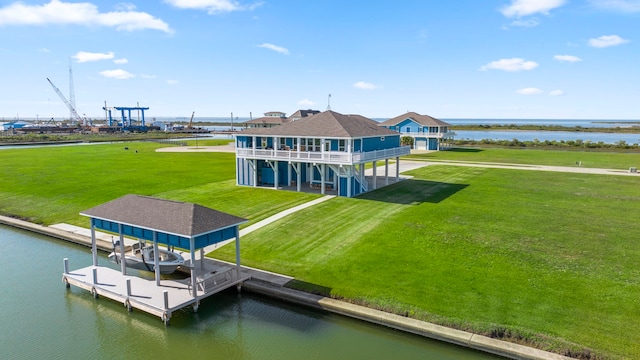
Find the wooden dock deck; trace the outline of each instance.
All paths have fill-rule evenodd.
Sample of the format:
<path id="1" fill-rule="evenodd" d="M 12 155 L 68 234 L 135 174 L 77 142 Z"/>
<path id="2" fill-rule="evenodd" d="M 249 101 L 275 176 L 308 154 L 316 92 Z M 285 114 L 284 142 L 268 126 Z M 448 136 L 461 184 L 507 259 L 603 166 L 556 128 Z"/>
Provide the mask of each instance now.
<path id="1" fill-rule="evenodd" d="M 159 317 L 168 325 L 173 312 L 191 305 L 197 311 L 200 300 L 234 286 L 238 286 L 243 282 L 252 277 L 242 271 L 239 277 L 235 267 L 225 267 L 215 266 L 206 262 L 196 264 L 196 296 L 192 295 L 191 282 L 190 278 L 182 280 L 161 280 L 159 287 L 154 280 L 149 280 L 134 276 L 123 275 L 120 271 L 101 266 L 91 266 L 71 271 L 67 270 L 68 264 L 65 258 L 65 270 L 63 274 L 63 280 L 67 286 L 73 285 L 77 287 L 91 292 L 95 298 L 104 297 L 122 303 L 129 311 L 137 309 Z"/>

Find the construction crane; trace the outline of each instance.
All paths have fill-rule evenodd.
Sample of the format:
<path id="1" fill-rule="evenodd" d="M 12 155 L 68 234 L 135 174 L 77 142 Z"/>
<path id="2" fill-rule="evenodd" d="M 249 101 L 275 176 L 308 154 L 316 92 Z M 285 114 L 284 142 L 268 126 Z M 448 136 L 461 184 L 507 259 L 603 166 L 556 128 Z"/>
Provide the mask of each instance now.
<path id="1" fill-rule="evenodd" d="M 187 124 L 187 129 L 192 129 L 193 127 L 193 119 L 195 114 L 195 110 L 192 114 L 188 125 Z"/>
<path id="2" fill-rule="evenodd" d="M 72 104 L 67 100 L 59 89 L 53 84 L 49 78 L 47 78 L 47 80 L 51 85 L 58 95 L 63 101 L 69 109 L 71 113 L 76 120 L 81 124 L 83 123 L 83 119 L 79 115 Z"/>

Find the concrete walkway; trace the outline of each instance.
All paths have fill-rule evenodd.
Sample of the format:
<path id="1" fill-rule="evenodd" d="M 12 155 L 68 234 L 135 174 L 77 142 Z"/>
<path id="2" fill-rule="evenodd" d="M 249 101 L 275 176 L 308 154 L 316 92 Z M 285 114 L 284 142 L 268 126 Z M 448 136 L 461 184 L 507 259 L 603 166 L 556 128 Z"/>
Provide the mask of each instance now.
<path id="1" fill-rule="evenodd" d="M 436 161 L 431 160 L 427 161 L 422 161 L 425 165 L 423 166 L 434 165 L 463 166 L 468 167 L 498 168 L 503 169 L 527 170 L 538 171 L 563 172 L 572 173 L 597 174 L 608 175 L 631 176 L 640 176 L 640 173 L 633 173 L 626 170 L 595 168 L 588 168 L 576 166 L 575 167 L 567 166 L 531 165 L 514 164 L 504 163 L 475 162 L 463 161 L 449 161 L 445 160 L 441 161 Z"/>

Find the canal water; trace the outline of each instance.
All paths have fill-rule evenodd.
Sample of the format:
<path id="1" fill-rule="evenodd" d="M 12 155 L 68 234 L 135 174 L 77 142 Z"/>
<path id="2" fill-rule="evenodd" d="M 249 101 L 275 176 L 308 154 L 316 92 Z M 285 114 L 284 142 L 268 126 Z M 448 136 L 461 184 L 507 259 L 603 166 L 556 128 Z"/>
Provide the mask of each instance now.
<path id="1" fill-rule="evenodd" d="M 123 305 L 103 298 L 95 300 L 90 293 L 73 287 L 66 289 L 61 280 L 64 257 L 69 258 L 71 269 L 92 265 L 90 249 L 59 240 L 0 225 L 0 247 L 3 257 L 0 273 L 0 308 L 0 359 L 108 359 L 153 358 L 158 359 L 181 358 L 234 359 L 444 359 L 495 359 L 490 355 L 347 318 L 246 293 L 238 294 L 234 289 L 203 301 L 197 313 L 186 309 L 173 315 L 170 326 L 166 327 L 159 318 L 136 311 L 129 313 Z M 103 253 L 98 261 L 102 264 L 108 263 Z"/>

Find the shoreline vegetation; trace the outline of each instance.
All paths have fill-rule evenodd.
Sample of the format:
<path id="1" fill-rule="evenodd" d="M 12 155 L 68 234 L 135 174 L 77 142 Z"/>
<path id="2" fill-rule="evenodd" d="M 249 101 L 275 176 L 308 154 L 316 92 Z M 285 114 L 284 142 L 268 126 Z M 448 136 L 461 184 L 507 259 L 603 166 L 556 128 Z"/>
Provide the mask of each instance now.
<path id="1" fill-rule="evenodd" d="M 553 131 L 576 132 L 618 133 L 640 133 L 640 122 L 630 122 L 628 126 L 602 127 L 593 127 L 571 126 L 571 127 L 559 125 L 542 125 L 520 124 L 489 124 L 485 125 L 481 124 L 457 125 L 451 125 L 452 130 L 486 131 L 494 130 L 505 131 L 503 130 L 524 131 Z"/>
<path id="2" fill-rule="evenodd" d="M 291 287 L 391 312 L 583 359 L 633 358 L 639 356 L 640 317 L 634 304 L 640 293 L 638 266 L 640 255 L 630 234 L 640 233 L 640 224 L 629 220 L 639 216 L 637 202 L 640 198 L 636 177 L 555 173 L 433 165 L 409 172 L 414 178 L 351 199 L 336 198 L 290 216 L 243 237 L 243 264 L 296 277 Z M 77 214 L 83 210 L 131 192 L 196 203 L 250 219 L 249 225 L 282 210 L 318 197 L 312 194 L 235 186 L 233 153 L 155 153 L 156 148 L 168 146 L 151 140 L 119 144 L 2 150 L 4 170 L 0 178 L 0 214 L 44 225 L 63 222 L 86 227 L 86 219 Z M 414 155 L 409 157 L 529 164 L 574 165 L 576 159 L 591 167 L 624 168 L 636 166 L 637 154 L 597 151 L 570 151 L 517 151 L 513 146 L 502 149 L 468 148 Z M 234 246 L 225 246 L 208 256 L 234 259 Z M 203 140 L 213 145 L 230 140 Z"/>

